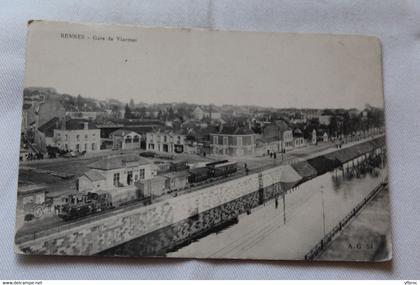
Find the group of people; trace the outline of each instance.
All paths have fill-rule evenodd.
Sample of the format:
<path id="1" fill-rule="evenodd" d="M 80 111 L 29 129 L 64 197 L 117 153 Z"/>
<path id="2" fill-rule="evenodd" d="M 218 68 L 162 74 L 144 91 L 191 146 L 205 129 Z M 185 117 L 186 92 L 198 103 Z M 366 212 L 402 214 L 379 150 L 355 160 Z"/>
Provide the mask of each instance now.
<path id="1" fill-rule="evenodd" d="M 271 157 L 269 158 L 277 159 L 277 152 L 271 151 L 268 149 L 267 152 L 267 156 Z M 284 154 L 285 153 L 285 149 L 282 149 L 280 153 Z"/>
<path id="2" fill-rule="evenodd" d="M 24 161 L 39 160 L 44 158 L 44 155 L 40 153 L 36 154 L 37 153 L 27 153 L 20 156 L 20 161 Z"/>

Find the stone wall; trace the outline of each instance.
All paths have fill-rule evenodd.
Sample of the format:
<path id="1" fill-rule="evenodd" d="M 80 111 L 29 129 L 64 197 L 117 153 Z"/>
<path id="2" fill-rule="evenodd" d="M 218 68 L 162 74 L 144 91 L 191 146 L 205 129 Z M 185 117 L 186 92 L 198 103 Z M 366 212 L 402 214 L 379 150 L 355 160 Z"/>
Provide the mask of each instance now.
<path id="1" fill-rule="evenodd" d="M 24 242 L 16 246 L 16 251 L 24 253 L 58 255 L 93 255 L 164 228 L 171 226 L 172 230 L 168 231 L 172 235 L 179 231 L 174 239 L 174 243 L 179 240 L 178 236 L 183 236 L 185 232 L 195 233 L 196 231 L 183 230 L 188 223 L 198 231 L 215 225 L 220 221 L 228 220 L 243 212 L 246 207 L 254 207 L 262 198 L 260 189 L 271 186 L 279 181 L 283 165 L 265 171 L 240 178 L 172 198 L 160 201 L 155 201 L 152 205 L 131 207 L 110 212 L 91 219 L 87 218 L 83 223 L 79 222 L 69 225 L 57 232 L 43 236 L 38 233 L 39 238 Z M 190 216 L 198 220 L 194 222 L 186 222 Z M 219 210 L 223 215 L 218 218 L 214 217 Z M 169 234 L 164 230 L 162 234 L 165 236 Z"/>

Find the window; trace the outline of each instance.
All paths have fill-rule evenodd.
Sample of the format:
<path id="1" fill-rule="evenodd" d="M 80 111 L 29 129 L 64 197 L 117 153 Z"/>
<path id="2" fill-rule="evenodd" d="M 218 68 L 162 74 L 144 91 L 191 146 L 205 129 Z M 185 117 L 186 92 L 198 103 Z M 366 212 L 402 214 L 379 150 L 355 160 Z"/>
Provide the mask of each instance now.
<path id="1" fill-rule="evenodd" d="M 94 151 L 96 147 L 94 142 L 93 144 L 92 142 L 91 148 L 92 146 L 92 151 Z"/>
<path id="2" fill-rule="evenodd" d="M 66 142 L 68 139 L 68 135 L 66 133 L 65 138 Z"/>
<path id="3" fill-rule="evenodd" d="M 86 152 L 87 150 L 87 144 L 85 142 L 84 149 Z"/>
<path id="4" fill-rule="evenodd" d="M 77 142 L 78 141 L 80 140 L 80 135 L 76 135 Z"/>
<path id="5" fill-rule="evenodd" d="M 139 175 L 140 179 L 145 179 L 145 169 L 140 169 L 139 171 Z"/>
<path id="6" fill-rule="evenodd" d="M 239 136 L 237 138 L 237 146 L 242 146 L 242 138 L 243 137 Z"/>
<path id="7" fill-rule="evenodd" d="M 233 145 L 234 143 L 233 144 L 233 139 L 234 137 L 233 136 L 229 136 L 228 139 L 228 143 L 229 145 Z"/>
<path id="8" fill-rule="evenodd" d="M 242 142 L 243 140 L 243 145 L 251 145 L 251 136 L 243 136 Z"/>
<path id="9" fill-rule="evenodd" d="M 133 171 L 128 171 L 127 174 L 127 185 L 131 185 L 133 180 Z"/>
<path id="10" fill-rule="evenodd" d="M 114 186 L 118 187 L 119 186 L 120 174 L 118 173 L 114 173 L 113 178 L 113 182 Z"/>
<path id="11" fill-rule="evenodd" d="M 78 144 L 76 144 L 76 151 L 79 151 L 80 149 L 80 145 Z"/>
<path id="12" fill-rule="evenodd" d="M 88 140 L 88 134 L 85 134 L 85 140 Z"/>
<path id="13" fill-rule="evenodd" d="M 133 139 L 133 142 L 138 143 L 139 141 L 139 136 L 135 135 Z"/>
<path id="14" fill-rule="evenodd" d="M 218 136 L 218 140 L 217 144 L 222 145 L 223 145 L 223 136 Z"/>

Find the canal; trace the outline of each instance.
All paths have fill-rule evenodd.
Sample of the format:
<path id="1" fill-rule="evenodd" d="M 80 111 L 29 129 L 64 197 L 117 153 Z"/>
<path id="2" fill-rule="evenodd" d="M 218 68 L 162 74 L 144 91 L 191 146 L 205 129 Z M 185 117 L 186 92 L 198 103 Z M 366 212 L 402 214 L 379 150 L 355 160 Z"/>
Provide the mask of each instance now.
<path id="1" fill-rule="evenodd" d="M 218 232 L 210 234 L 174 252 L 166 253 L 170 257 L 232 258 L 250 259 L 254 258 L 263 259 L 303 259 L 305 255 L 324 235 L 324 226 L 326 234 L 360 202 L 366 197 L 371 190 L 385 179 L 387 175 L 387 167 L 380 169 L 377 177 L 369 174 L 363 175 L 359 178 L 343 179 L 339 171 L 337 179 L 332 171 L 308 181 L 288 192 L 285 196 L 285 203 L 280 195 L 277 207 L 274 199 L 252 210 L 251 214 L 240 215 L 237 223 Z"/>

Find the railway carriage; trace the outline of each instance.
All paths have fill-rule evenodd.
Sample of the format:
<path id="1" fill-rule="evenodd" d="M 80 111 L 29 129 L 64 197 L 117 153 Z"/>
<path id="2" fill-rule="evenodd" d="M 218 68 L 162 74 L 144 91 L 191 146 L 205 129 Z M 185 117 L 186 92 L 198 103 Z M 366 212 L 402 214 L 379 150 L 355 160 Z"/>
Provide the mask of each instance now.
<path id="1" fill-rule="evenodd" d="M 233 161 L 231 162 L 226 162 L 210 166 L 209 169 L 210 176 L 215 178 L 220 177 L 226 177 L 236 172 L 237 170 L 237 162 Z"/>

